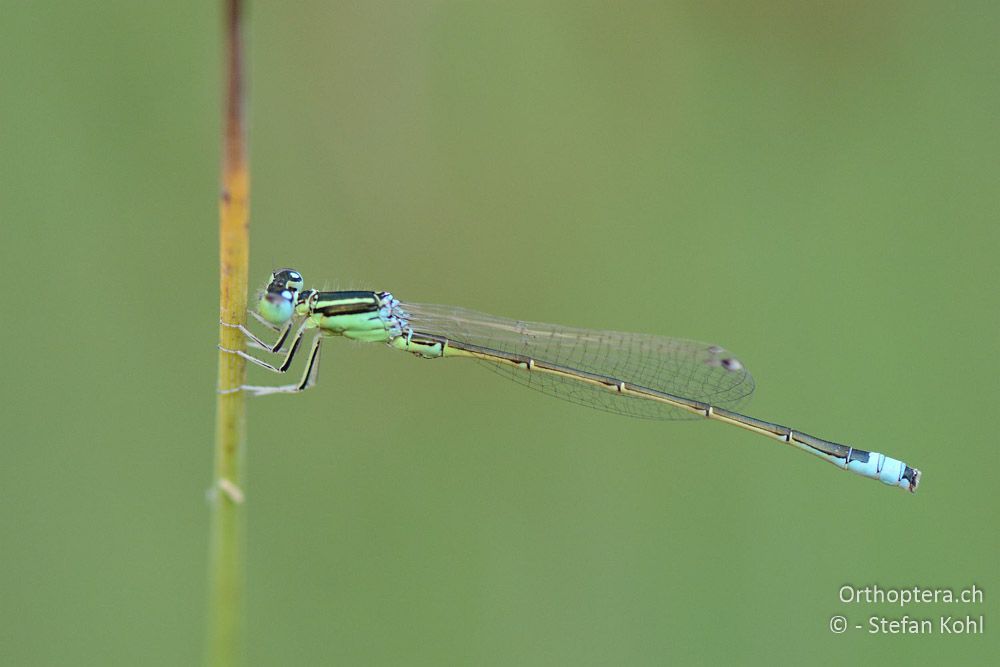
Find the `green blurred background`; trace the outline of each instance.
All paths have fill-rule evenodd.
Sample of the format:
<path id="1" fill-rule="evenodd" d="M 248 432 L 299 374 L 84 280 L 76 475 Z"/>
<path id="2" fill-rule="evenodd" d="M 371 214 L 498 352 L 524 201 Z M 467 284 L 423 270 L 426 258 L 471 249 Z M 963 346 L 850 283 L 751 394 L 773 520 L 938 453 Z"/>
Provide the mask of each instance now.
<path id="1" fill-rule="evenodd" d="M 402 299 L 455 304 L 519 318 L 668 334 L 718 342 L 738 352 L 758 379 L 751 414 L 904 459 L 925 471 L 922 490 L 912 497 L 723 425 L 632 421 L 543 397 L 467 363 L 422 361 L 380 348 L 330 341 L 319 388 L 302 396 L 253 400 L 249 412 L 247 651 L 253 665 L 652 665 L 669 663 L 982 664 L 998 651 L 997 493 L 998 305 L 998 9 L 993 3 L 448 3 L 255 3 L 251 16 L 252 277 L 262 282 L 273 266 L 294 265 L 313 287 L 390 289 Z M 217 219 L 221 54 L 218 3 L 24 3 L 0 2 L 0 263 L 5 339 L 0 481 L 0 661 L 13 665 L 188 665 L 202 658 L 217 335 Z M 862 624 L 868 616 L 985 616 L 982 636 L 880 636 L 827 629 L 835 613 Z M 837 599 L 843 586 L 982 588 L 985 602 L 971 605 L 846 605 Z"/>

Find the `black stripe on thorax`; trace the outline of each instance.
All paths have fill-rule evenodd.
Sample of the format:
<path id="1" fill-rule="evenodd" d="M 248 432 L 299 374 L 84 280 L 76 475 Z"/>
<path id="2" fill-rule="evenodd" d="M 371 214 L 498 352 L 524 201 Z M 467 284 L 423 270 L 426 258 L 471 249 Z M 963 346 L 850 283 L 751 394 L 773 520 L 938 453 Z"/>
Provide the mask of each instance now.
<path id="1" fill-rule="evenodd" d="M 328 316 L 332 316 L 348 314 L 355 314 L 379 311 L 379 297 L 372 291 L 336 291 L 334 292 L 318 292 L 313 303 L 313 312 Z"/>

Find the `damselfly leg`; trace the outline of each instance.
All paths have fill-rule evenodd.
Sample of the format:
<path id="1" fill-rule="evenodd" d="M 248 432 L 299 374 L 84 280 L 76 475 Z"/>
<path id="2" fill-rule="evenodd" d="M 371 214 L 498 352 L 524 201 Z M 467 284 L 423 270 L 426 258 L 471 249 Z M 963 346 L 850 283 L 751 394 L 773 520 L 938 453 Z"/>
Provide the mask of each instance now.
<path id="1" fill-rule="evenodd" d="M 289 333 L 294 324 L 294 320 L 290 320 L 280 327 L 268 321 L 257 313 L 253 311 L 247 311 L 258 321 L 272 330 L 279 332 L 279 336 L 274 344 L 269 344 L 252 332 L 242 324 L 232 324 L 220 319 L 219 323 L 224 326 L 238 329 L 249 341 L 251 346 L 260 349 L 273 353 L 278 353 L 281 349 L 286 341 Z"/>
<path id="2" fill-rule="evenodd" d="M 282 373 L 286 372 L 290 366 L 300 344 L 305 330 L 309 324 L 308 318 L 301 320 L 292 341 L 291 346 L 280 366 L 275 366 L 254 356 L 240 350 L 232 350 L 219 346 L 220 350 L 237 355 L 259 366 L 275 372 Z M 277 352 L 283 344 L 287 334 L 288 326 L 278 341 L 273 347 L 265 345 L 265 349 L 270 352 Z M 250 340 L 260 340 L 244 327 L 240 329 Z"/>
<path id="3" fill-rule="evenodd" d="M 272 345 L 267 344 L 245 327 L 220 321 L 225 326 L 238 329 L 248 338 L 249 342 L 254 343 L 262 349 L 272 353 L 280 352 L 292 327 L 298 324 L 289 349 L 280 365 L 276 366 L 241 350 L 234 350 L 218 346 L 220 350 L 231 354 L 235 354 L 256 365 L 276 373 L 286 373 L 290 367 L 301 344 L 305 331 L 309 326 L 309 318 L 303 318 L 297 322 L 292 320 L 282 327 L 278 340 Z M 318 374 L 318 363 L 322 334 L 317 331 L 301 381 L 295 384 L 274 386 L 245 385 L 233 390 L 223 390 L 222 393 L 230 393 L 237 390 L 245 390 L 256 396 L 277 393 L 295 393 L 311 387 L 315 384 Z M 263 323 L 273 328 L 275 326 L 265 321 Z"/>
<path id="4" fill-rule="evenodd" d="M 317 383 L 319 365 L 320 349 L 323 336 L 318 331 L 314 338 L 311 349 L 304 372 L 299 382 L 295 384 L 271 386 L 244 385 L 239 388 L 255 396 L 259 396 L 282 393 L 297 393 L 313 387 Z M 284 372 L 272 367 L 270 368 L 276 372 Z M 299 341 L 295 341 L 294 346 L 298 347 Z M 250 358 L 248 354 L 246 358 Z"/>

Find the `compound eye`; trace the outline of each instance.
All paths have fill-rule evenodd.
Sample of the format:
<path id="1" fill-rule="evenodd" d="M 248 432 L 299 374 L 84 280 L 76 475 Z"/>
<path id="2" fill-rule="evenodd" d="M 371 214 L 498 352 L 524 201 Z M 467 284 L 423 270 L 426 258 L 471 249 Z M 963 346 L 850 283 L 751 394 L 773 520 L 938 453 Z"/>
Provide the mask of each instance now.
<path id="1" fill-rule="evenodd" d="M 294 305 L 290 297 L 292 295 L 287 291 L 279 293 L 269 292 L 262 294 L 257 307 L 259 313 L 266 319 L 273 324 L 282 325 L 292 317 L 294 310 Z"/>
<path id="2" fill-rule="evenodd" d="M 285 268 L 274 272 L 269 287 L 269 291 L 277 291 L 290 290 L 294 292 L 300 291 L 304 284 L 301 274 L 297 270 Z"/>

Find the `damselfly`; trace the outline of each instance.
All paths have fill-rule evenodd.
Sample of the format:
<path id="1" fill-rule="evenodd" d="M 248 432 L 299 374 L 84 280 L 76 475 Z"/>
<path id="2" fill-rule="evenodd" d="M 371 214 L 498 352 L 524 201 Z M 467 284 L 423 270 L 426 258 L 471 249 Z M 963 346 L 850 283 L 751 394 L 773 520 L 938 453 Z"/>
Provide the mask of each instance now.
<path id="1" fill-rule="evenodd" d="M 811 436 L 788 427 L 746 416 L 734 410 L 754 392 L 753 377 L 738 359 L 719 346 L 683 339 L 609 331 L 598 331 L 507 319 L 449 306 L 401 303 L 388 292 L 358 291 L 319 291 L 305 288 L 301 274 L 291 269 L 275 270 L 258 301 L 254 318 L 278 333 L 276 342 L 268 344 L 241 324 L 222 323 L 240 329 L 253 346 L 275 354 L 288 346 L 281 363 L 273 364 L 240 350 L 222 349 L 269 370 L 284 374 L 289 368 L 307 331 L 315 332 L 303 375 L 298 383 L 279 386 L 250 386 L 220 389 L 224 393 L 244 390 L 255 395 L 300 392 L 316 383 L 321 344 L 324 336 L 341 336 L 358 341 L 382 343 L 425 359 L 454 357 L 469 358 L 534 389 L 579 404 L 627 416 L 654 419 L 706 418 L 730 424 L 782 441 L 846 470 L 915 492 L 921 472 L 891 457 Z"/>

